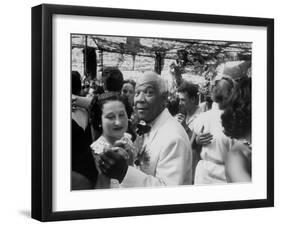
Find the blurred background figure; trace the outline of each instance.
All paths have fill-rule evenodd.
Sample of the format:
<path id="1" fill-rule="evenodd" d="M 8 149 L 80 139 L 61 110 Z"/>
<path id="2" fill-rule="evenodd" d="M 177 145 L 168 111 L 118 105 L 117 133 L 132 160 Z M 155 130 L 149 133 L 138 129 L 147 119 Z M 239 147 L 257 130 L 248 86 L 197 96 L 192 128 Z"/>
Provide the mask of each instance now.
<path id="1" fill-rule="evenodd" d="M 132 136 L 132 138 L 133 142 L 136 138 L 136 128 L 138 121 L 139 121 L 136 113 L 134 110 L 134 100 L 136 83 L 134 80 L 130 79 L 126 80 L 124 80 L 123 86 L 121 91 L 121 95 L 127 98 L 128 101 L 131 109 L 129 111 L 131 116 L 129 117 L 128 130 L 127 132 L 131 134 Z"/>
<path id="2" fill-rule="evenodd" d="M 177 90 L 184 80 L 183 81 L 181 69 L 180 65 L 177 64 L 179 63 L 173 62 L 170 66 L 170 74 L 172 79 L 172 83 L 171 88 L 169 91 L 169 92 L 171 96 L 175 96 L 177 91 Z"/>
<path id="3" fill-rule="evenodd" d="M 178 90 L 179 104 L 179 112 L 175 117 L 181 124 L 184 128 L 190 139 L 192 143 L 193 142 L 194 126 L 193 124 L 195 120 L 200 114 L 206 110 L 206 108 L 198 105 L 199 101 L 198 90 L 198 86 L 189 82 L 185 81 L 179 86 Z M 193 147 L 192 149 L 193 155 L 192 154 L 193 158 L 192 165 L 193 179 L 194 181 L 194 176 L 195 168 L 197 164 L 200 159 L 200 152 L 197 148 Z"/>
<path id="4" fill-rule="evenodd" d="M 85 90 L 89 91 L 91 87 L 93 89 L 92 94 L 97 94 L 95 95 L 91 95 L 87 97 L 72 95 L 72 101 L 74 105 L 87 109 L 89 109 L 92 101 L 95 100 L 95 96 L 105 92 L 111 91 L 120 93 L 122 88 L 124 79 L 122 73 L 118 68 L 114 67 L 106 67 L 102 72 L 100 77 L 94 82 L 88 83 L 90 82 L 85 82 L 84 87 L 85 88 L 83 93 L 85 93 Z"/>
<path id="5" fill-rule="evenodd" d="M 72 190 L 89 189 L 93 189 L 95 186 L 97 178 L 97 170 L 95 162 L 92 157 L 91 152 L 89 145 L 91 144 L 91 137 L 88 129 L 88 114 L 86 110 L 82 108 L 76 106 L 72 111 L 72 132 L 71 130 L 72 138 L 72 157 L 71 155 L 72 163 L 71 186 Z M 80 96 L 81 91 L 81 85 L 80 74 L 76 71 L 72 71 L 72 94 Z"/>
<path id="6" fill-rule="evenodd" d="M 225 76 L 229 76 L 230 77 L 234 80 L 236 80 L 242 77 L 251 77 L 251 61 L 239 61 L 235 62 L 227 62 L 223 64 L 219 72 Z"/>
<path id="7" fill-rule="evenodd" d="M 200 93 L 199 99 L 200 97 L 199 106 L 202 110 L 203 109 L 204 112 L 210 110 L 212 106 L 213 102 L 212 98 L 211 97 L 211 92 L 212 86 L 210 81 L 208 79 L 205 83 L 200 86 L 199 87 L 199 95 Z"/>
<path id="8" fill-rule="evenodd" d="M 232 93 L 234 88 L 234 82 L 231 78 L 227 77 L 217 78 L 214 82 L 211 93 L 212 100 L 214 101 L 211 110 L 205 112 L 199 115 L 195 120 L 193 125 L 194 127 L 194 138 L 193 147 L 200 150 L 201 148 L 200 160 L 197 165 L 195 171 L 194 184 L 202 184 L 225 183 L 227 182 L 225 174 L 225 168 L 224 161 L 226 153 L 230 150 L 234 143 L 234 140 L 226 136 L 223 132 L 223 128 L 221 122 L 221 115 L 223 111 L 227 106 L 229 97 Z"/>
<path id="9" fill-rule="evenodd" d="M 245 77 L 239 80 L 238 80 L 234 91 L 230 98 L 229 103 L 221 117 L 224 131 L 227 136 L 232 137 L 241 141 L 232 147 L 230 151 L 226 155 L 225 167 L 226 169 L 226 177 L 228 182 L 246 182 L 251 181 L 251 130 L 252 122 L 251 99 L 251 78 Z"/>
<path id="10" fill-rule="evenodd" d="M 130 104 L 133 108 L 134 102 L 135 90 L 136 82 L 133 80 L 131 79 L 127 79 L 129 80 L 124 80 L 121 92 L 122 95 L 128 98 Z"/>
<path id="11" fill-rule="evenodd" d="M 119 92 L 120 94 L 123 84 L 124 80 L 122 72 L 116 67 L 107 67 L 103 69 L 101 76 L 101 82 L 105 92 L 111 91 L 114 92 Z"/>
<path id="12" fill-rule="evenodd" d="M 85 108 L 75 105 L 72 101 L 72 119 L 85 131 L 87 131 L 89 117 L 88 112 Z M 81 81 L 81 77 L 78 71 L 72 71 L 72 96 L 75 96 L 80 97 L 83 92 L 82 90 Z"/>
<path id="13" fill-rule="evenodd" d="M 198 104 L 199 100 L 198 99 L 198 86 L 189 82 L 185 81 L 179 86 L 178 90 L 179 104 L 179 112 L 175 117 L 183 126 L 188 134 L 190 139 L 191 139 L 193 131 L 193 122 L 198 115 L 203 112 L 204 108 L 200 108 Z"/>

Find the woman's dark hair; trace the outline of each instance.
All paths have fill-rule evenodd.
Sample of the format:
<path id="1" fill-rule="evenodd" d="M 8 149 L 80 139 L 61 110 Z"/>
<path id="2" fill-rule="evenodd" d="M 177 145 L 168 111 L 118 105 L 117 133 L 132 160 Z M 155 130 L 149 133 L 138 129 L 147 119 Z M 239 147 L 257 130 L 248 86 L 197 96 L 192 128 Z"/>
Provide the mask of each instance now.
<path id="1" fill-rule="evenodd" d="M 198 104 L 198 93 L 199 89 L 198 85 L 185 81 L 179 86 L 179 87 L 177 91 L 177 92 L 182 93 L 187 93 L 189 98 L 193 98 L 195 99 L 197 104 Z"/>
<path id="2" fill-rule="evenodd" d="M 191 97 L 197 97 L 198 95 L 198 85 L 196 85 L 192 83 L 185 81 L 179 86 L 179 87 L 177 91 L 182 93 L 184 92 L 188 93 L 188 96 Z"/>
<path id="3" fill-rule="evenodd" d="M 102 94 L 97 97 L 96 98 L 90 110 L 90 114 L 91 122 L 93 126 L 94 130 L 101 134 L 102 132 L 102 126 L 101 128 L 102 120 L 102 111 L 103 105 L 109 101 L 119 101 L 123 103 L 125 107 L 126 112 L 128 116 L 128 118 L 130 118 L 132 113 L 132 107 L 131 109 L 128 100 L 122 96 L 117 92 L 107 92 Z"/>
<path id="4" fill-rule="evenodd" d="M 80 95 L 81 89 L 82 89 L 81 82 L 81 77 L 79 72 L 77 71 L 72 71 L 72 94 L 76 95 Z"/>
<path id="5" fill-rule="evenodd" d="M 224 89 L 227 90 L 228 93 L 232 93 L 233 88 L 234 90 L 235 84 L 235 83 L 233 79 L 225 76 L 220 79 L 215 81 L 214 87 L 218 85 L 219 83 L 223 81 L 227 83 L 223 83 L 224 85 L 221 85 L 226 88 L 224 88 L 215 89 L 215 93 L 212 91 L 214 95 L 214 101 L 219 103 L 223 103 L 223 108 L 227 107 L 225 105 L 228 100 L 228 97 L 231 95 L 225 96 L 223 93 L 223 91 Z M 226 85 L 224 84 L 228 84 Z"/>
<path id="6" fill-rule="evenodd" d="M 179 113 L 179 98 L 177 97 L 173 98 L 171 98 L 171 99 L 167 101 L 167 108 L 171 115 L 174 116 L 178 113 Z"/>
<path id="7" fill-rule="evenodd" d="M 252 122 L 251 101 L 251 78 L 244 77 L 238 80 L 233 92 L 229 99 L 228 105 L 225 110 L 221 117 L 222 120 L 222 124 L 224 128 L 224 132 L 227 136 L 238 139 L 243 138 L 251 131 Z"/>

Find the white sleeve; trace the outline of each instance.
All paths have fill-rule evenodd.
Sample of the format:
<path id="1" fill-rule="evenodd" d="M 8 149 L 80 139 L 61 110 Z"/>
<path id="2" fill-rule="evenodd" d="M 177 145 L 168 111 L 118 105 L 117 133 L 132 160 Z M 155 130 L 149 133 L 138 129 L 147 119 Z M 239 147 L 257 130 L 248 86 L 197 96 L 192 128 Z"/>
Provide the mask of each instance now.
<path id="1" fill-rule="evenodd" d="M 144 172 L 133 167 L 129 166 L 128 170 L 121 184 L 121 187 L 142 187 L 161 186 L 174 185 L 191 184 L 192 171 L 192 155 L 191 148 L 188 141 L 183 140 L 183 138 L 179 138 L 161 146 L 162 148 L 156 168 L 155 176 L 145 174 Z"/>

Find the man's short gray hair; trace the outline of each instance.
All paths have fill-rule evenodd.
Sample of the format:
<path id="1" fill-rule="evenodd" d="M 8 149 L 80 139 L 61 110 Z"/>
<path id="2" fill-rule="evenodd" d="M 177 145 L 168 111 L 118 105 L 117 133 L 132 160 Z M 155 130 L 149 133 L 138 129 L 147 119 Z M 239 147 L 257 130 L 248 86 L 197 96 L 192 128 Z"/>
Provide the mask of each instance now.
<path id="1" fill-rule="evenodd" d="M 167 86 L 165 80 L 158 74 L 152 71 L 151 72 L 147 72 L 142 75 L 137 83 L 136 87 L 138 87 L 144 84 L 151 83 L 156 85 L 160 94 L 163 94 L 168 92 Z"/>

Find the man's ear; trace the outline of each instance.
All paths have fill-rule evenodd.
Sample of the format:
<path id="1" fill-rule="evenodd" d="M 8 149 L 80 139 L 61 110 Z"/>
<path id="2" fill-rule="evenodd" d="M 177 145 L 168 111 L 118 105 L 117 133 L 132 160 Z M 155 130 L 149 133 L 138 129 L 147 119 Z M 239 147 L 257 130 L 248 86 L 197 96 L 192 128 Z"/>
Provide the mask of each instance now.
<path id="1" fill-rule="evenodd" d="M 161 95 L 161 96 L 166 102 L 168 99 L 168 92 L 163 92 Z"/>
<path id="2" fill-rule="evenodd" d="M 198 105 L 199 99 L 198 97 L 192 97 L 191 100 L 194 105 Z"/>
<path id="3" fill-rule="evenodd" d="M 160 95 L 163 101 L 165 108 L 167 106 L 168 100 L 168 92 L 164 92 L 161 94 Z"/>

